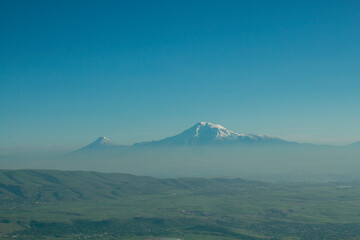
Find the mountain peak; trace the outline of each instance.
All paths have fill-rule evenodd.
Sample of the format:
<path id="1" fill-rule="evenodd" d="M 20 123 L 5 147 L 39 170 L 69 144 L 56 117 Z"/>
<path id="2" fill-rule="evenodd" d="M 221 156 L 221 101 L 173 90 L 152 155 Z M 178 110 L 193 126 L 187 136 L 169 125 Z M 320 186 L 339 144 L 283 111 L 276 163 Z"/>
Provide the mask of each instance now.
<path id="1" fill-rule="evenodd" d="M 196 124 L 191 128 L 183 132 L 183 133 L 188 132 L 189 135 L 193 135 L 194 138 L 206 138 L 210 140 L 219 139 L 217 140 L 224 139 L 222 140 L 228 139 L 232 139 L 236 138 L 238 134 L 235 133 L 218 124 L 214 124 L 209 122 L 200 122 Z"/>
<path id="2" fill-rule="evenodd" d="M 110 139 L 106 137 L 102 136 L 104 137 L 100 137 L 95 140 L 92 144 L 101 145 L 114 145 Z"/>
<path id="3" fill-rule="evenodd" d="M 134 144 L 138 146 L 151 145 L 202 145 L 222 143 L 254 143 L 258 144 L 269 143 L 285 143 L 287 142 L 281 139 L 265 136 L 250 134 L 243 134 L 237 133 L 227 129 L 221 125 L 208 122 L 199 122 L 194 125 L 188 129 L 177 135 L 160 140 L 156 141 L 146 142 Z"/>
<path id="4" fill-rule="evenodd" d="M 195 126 L 206 127 L 214 128 L 223 129 L 227 129 L 222 126 L 221 125 L 208 122 L 197 122 L 199 123 L 195 124 Z"/>

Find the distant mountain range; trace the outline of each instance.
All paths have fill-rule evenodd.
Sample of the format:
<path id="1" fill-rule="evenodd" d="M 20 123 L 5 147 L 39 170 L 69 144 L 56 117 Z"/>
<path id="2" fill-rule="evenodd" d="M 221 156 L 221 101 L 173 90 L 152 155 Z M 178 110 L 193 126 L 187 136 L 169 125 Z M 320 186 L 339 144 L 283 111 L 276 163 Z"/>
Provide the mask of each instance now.
<path id="1" fill-rule="evenodd" d="M 218 124 L 214 124 L 209 122 L 199 122 L 177 135 L 158 140 L 145 142 L 136 143 L 130 146 L 118 145 L 114 143 L 106 137 L 100 137 L 93 142 L 77 151 L 77 152 L 90 151 L 131 148 L 132 147 L 153 147 L 160 146 L 158 147 L 175 146 L 206 146 L 238 144 L 247 145 L 301 145 L 298 143 L 289 141 L 276 137 L 261 135 L 236 133 Z M 357 142 L 347 146 L 360 146 L 360 142 Z M 314 145 L 312 144 L 301 144 L 304 145 Z"/>
<path id="2" fill-rule="evenodd" d="M 106 137 L 100 137 L 88 145 L 78 150 L 79 151 L 88 151 L 106 149 L 133 147 L 156 146 L 191 146 L 229 144 L 296 144 L 296 143 L 287 141 L 276 137 L 272 137 L 264 135 L 246 134 L 242 134 L 231 131 L 220 125 L 207 122 L 200 122 L 179 134 L 174 136 L 155 141 L 144 142 L 136 143 L 131 146 L 117 145 Z"/>

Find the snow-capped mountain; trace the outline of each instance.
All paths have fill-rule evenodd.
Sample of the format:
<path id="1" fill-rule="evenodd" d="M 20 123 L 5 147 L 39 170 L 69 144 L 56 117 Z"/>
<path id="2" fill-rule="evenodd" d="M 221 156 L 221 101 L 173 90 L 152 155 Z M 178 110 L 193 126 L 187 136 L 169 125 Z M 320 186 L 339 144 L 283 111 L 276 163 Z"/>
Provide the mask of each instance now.
<path id="1" fill-rule="evenodd" d="M 271 137 L 263 135 L 246 134 L 242 134 L 231 131 L 220 125 L 207 122 L 199 122 L 190 128 L 177 135 L 160 140 L 157 141 L 145 142 L 134 144 L 134 146 L 147 146 L 164 145 L 162 146 L 171 145 L 201 145 L 221 143 L 256 143 L 260 144 L 267 143 L 291 143 L 286 141 L 279 138 Z"/>
<path id="2" fill-rule="evenodd" d="M 95 141 L 84 147 L 83 147 L 77 151 L 92 150 L 105 149 L 113 147 L 114 147 L 118 146 L 111 141 L 111 140 L 106 137 L 100 137 L 95 140 Z"/>
<path id="3" fill-rule="evenodd" d="M 89 145 L 90 147 L 90 145 L 95 146 L 105 146 L 103 145 L 110 146 L 114 145 L 116 144 L 112 143 L 112 141 L 106 137 L 99 137 L 99 138 L 94 141 L 94 142 Z"/>

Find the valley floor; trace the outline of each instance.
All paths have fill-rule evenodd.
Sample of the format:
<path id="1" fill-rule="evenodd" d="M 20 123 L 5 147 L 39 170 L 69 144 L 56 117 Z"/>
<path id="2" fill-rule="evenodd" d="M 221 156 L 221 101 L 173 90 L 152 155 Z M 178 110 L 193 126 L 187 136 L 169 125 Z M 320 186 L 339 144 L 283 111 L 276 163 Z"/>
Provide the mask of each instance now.
<path id="1" fill-rule="evenodd" d="M 37 171 L 33 170 L 11 171 L 2 170 L 0 174 L 0 239 L 122 239 L 145 240 L 206 239 L 210 240 L 231 239 L 360 239 L 360 184 L 356 182 L 316 184 L 301 183 L 293 184 L 281 184 L 256 182 L 237 179 L 158 179 L 119 174 L 106 174 L 90 172 Z"/>

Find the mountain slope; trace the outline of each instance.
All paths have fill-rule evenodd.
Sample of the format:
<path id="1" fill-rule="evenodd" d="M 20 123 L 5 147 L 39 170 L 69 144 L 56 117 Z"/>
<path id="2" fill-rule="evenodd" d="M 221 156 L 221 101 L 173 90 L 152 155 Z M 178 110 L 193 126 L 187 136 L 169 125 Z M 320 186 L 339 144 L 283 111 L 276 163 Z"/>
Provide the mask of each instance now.
<path id="1" fill-rule="evenodd" d="M 263 135 L 246 134 L 242 134 L 236 133 L 227 129 L 220 125 L 207 122 L 199 122 L 190 128 L 177 135 L 160 140 L 157 141 L 145 142 L 134 144 L 134 146 L 153 146 L 160 145 L 164 146 L 175 145 L 202 145 L 224 143 L 261 144 L 270 143 L 274 144 L 291 143 L 286 141 L 279 138 L 271 137 Z"/>

